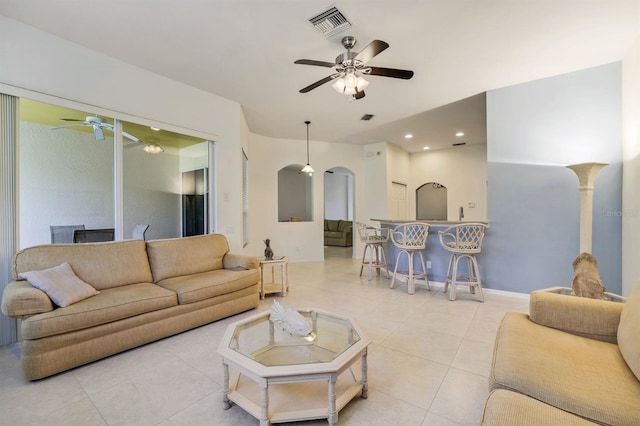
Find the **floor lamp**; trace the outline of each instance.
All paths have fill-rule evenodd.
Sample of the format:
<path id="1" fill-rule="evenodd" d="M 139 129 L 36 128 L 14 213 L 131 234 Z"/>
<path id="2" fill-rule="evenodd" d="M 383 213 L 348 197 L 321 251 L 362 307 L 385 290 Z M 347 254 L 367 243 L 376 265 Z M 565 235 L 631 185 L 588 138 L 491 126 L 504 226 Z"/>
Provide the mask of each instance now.
<path id="1" fill-rule="evenodd" d="M 592 246 L 592 232 L 593 210 L 593 195 L 595 178 L 598 172 L 604 167 L 608 165 L 607 163 L 581 163 L 565 166 L 574 171 L 578 177 L 579 181 L 580 199 L 580 253 L 586 252 L 591 254 Z"/>

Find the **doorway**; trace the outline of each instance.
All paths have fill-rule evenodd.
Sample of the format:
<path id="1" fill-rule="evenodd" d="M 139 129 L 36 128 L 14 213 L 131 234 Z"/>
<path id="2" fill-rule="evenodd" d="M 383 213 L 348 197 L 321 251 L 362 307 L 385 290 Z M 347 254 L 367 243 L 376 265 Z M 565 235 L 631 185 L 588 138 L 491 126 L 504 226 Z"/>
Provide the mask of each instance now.
<path id="1" fill-rule="evenodd" d="M 348 169 L 341 167 L 328 168 L 324 173 L 324 242 L 324 257 L 345 257 L 350 258 L 354 256 L 354 239 L 358 238 L 354 220 L 354 173 Z M 328 233 L 337 231 L 332 228 L 338 226 L 343 233 L 342 238 L 332 238 Z"/>

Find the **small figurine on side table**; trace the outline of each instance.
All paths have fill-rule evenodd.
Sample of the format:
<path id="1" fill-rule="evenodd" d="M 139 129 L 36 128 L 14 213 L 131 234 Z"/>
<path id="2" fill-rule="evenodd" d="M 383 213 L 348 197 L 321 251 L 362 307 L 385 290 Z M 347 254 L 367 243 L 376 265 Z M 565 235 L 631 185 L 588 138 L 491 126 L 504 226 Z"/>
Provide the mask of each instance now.
<path id="1" fill-rule="evenodd" d="M 264 253 L 265 257 L 265 260 L 273 260 L 273 251 L 270 247 L 270 239 L 265 239 L 264 242 L 266 246 Z"/>

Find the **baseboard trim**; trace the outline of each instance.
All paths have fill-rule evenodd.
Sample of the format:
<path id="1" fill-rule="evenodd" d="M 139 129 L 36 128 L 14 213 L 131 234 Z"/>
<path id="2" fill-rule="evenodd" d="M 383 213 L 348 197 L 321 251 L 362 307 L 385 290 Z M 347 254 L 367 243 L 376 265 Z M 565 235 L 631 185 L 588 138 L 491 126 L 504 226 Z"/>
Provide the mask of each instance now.
<path id="1" fill-rule="evenodd" d="M 521 293 L 509 291 L 488 288 L 483 286 L 483 292 L 485 293 L 517 298 L 525 300 L 529 299 L 529 293 Z M 444 282 L 432 281 L 430 279 L 429 283 L 432 288 L 434 287 L 439 289 L 444 290 Z"/>

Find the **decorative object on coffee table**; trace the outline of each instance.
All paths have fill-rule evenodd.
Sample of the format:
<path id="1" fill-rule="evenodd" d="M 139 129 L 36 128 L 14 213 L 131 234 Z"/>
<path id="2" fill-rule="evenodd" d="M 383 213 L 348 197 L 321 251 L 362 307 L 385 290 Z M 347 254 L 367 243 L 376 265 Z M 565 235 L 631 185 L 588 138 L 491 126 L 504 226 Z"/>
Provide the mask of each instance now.
<path id="1" fill-rule="evenodd" d="M 285 331 L 293 335 L 306 338 L 307 340 L 312 341 L 315 337 L 313 330 L 306 321 L 302 315 L 293 309 L 284 307 L 276 300 L 274 299 L 270 316 L 270 321 L 280 326 Z"/>
<path id="2" fill-rule="evenodd" d="M 596 299 L 607 300 L 605 293 L 606 289 L 602 283 L 599 273 L 596 259 L 590 253 L 582 252 L 572 263 L 573 268 L 576 273 L 572 281 L 572 289 L 576 296 Z"/>
<path id="3" fill-rule="evenodd" d="M 265 239 L 264 242 L 266 246 L 264 253 L 265 257 L 265 260 L 272 260 L 273 258 L 273 251 L 270 246 L 270 239 Z"/>

